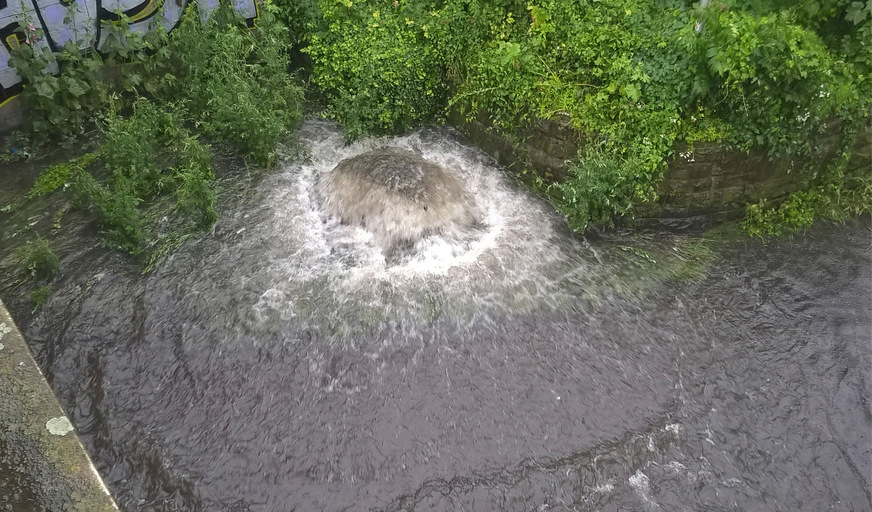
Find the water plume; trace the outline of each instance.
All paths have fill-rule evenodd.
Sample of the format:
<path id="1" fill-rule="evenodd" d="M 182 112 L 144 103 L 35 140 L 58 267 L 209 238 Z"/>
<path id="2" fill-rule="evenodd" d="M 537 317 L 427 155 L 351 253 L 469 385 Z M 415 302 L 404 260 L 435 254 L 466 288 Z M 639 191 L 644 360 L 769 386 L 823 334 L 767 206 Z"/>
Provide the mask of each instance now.
<path id="1" fill-rule="evenodd" d="M 436 234 L 451 238 L 460 235 L 480 222 L 473 198 L 465 189 L 462 182 L 446 169 L 412 152 L 396 148 L 374 150 L 342 160 L 332 171 L 321 176 L 317 187 L 325 212 L 340 219 L 343 223 L 361 226 L 372 232 L 385 254 L 410 247 L 423 238 Z"/>

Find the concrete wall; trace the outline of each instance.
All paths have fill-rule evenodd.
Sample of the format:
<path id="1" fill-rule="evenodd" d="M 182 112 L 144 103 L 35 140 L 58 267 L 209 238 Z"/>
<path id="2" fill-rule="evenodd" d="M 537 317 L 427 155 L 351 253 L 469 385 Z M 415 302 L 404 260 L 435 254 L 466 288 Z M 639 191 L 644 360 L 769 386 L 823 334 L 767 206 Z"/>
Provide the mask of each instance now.
<path id="1" fill-rule="evenodd" d="M 743 152 L 712 143 L 696 143 L 692 154 L 684 144 L 676 148 L 677 158 L 667 167 L 658 191 L 659 199 L 655 204 L 641 205 L 636 212 L 639 217 L 688 217 L 700 215 L 732 218 L 742 214 L 747 203 L 762 200 L 777 200 L 802 187 L 812 174 L 834 158 L 842 129 L 840 123 L 832 123 L 819 142 L 819 149 L 811 156 L 797 162 L 788 157 L 771 159 L 762 151 Z M 586 137 L 572 128 L 568 118 L 560 116 L 539 122 L 515 134 L 514 141 L 496 132 L 483 115 L 469 122 L 455 113 L 450 116 L 451 123 L 504 166 L 518 171 L 529 169 L 547 182 L 561 181 L 568 176 L 567 162 L 576 159 L 578 151 L 584 145 Z M 872 127 L 867 126 L 858 138 L 850 166 L 863 166 L 872 170 Z"/>
<path id="2" fill-rule="evenodd" d="M 121 23 L 118 13 L 126 15 L 130 31 L 134 33 L 143 33 L 159 25 L 168 31 L 173 30 L 178 24 L 184 11 L 190 2 L 196 2 L 201 12 L 205 15 L 217 8 L 220 0 L 0 0 L 0 131 L 15 126 L 22 121 L 23 110 L 11 100 L 22 91 L 23 84 L 15 69 L 8 64 L 12 50 L 24 44 L 35 46 L 45 51 L 57 51 L 69 42 L 84 50 L 100 50 L 112 36 L 111 25 Z M 236 8 L 252 26 L 258 15 L 257 0 L 234 0 Z M 50 73 L 58 73 L 57 65 L 49 68 Z"/>

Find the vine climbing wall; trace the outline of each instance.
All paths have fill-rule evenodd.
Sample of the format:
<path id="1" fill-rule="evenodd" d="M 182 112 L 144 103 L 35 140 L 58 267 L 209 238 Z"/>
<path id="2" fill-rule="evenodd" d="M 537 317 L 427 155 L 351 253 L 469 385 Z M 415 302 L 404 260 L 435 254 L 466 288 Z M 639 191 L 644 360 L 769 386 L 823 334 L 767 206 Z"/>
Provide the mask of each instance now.
<path id="1" fill-rule="evenodd" d="M 9 66 L 10 52 L 22 44 L 29 44 L 56 51 L 71 42 L 83 50 L 99 50 L 105 44 L 108 31 L 102 29 L 106 23 L 117 23 L 123 19 L 129 23 L 131 33 L 142 33 L 160 25 L 169 32 L 178 25 L 184 11 L 190 2 L 196 2 L 201 13 L 205 16 L 220 5 L 218 0 L 0 0 L 0 122 L 5 115 L 3 107 L 9 100 L 21 92 L 23 84 L 15 69 Z M 237 10 L 252 27 L 258 15 L 256 0 L 234 0 Z M 59 69 L 50 69 L 54 74 Z"/>

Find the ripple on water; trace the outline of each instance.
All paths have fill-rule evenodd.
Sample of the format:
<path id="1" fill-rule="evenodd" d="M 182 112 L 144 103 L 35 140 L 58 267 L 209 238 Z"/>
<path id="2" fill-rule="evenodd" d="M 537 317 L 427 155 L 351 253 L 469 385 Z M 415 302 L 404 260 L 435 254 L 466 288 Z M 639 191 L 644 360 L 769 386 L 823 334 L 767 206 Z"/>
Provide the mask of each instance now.
<path id="1" fill-rule="evenodd" d="M 344 144 L 334 124 L 309 120 L 300 131 L 312 158 L 287 164 L 224 211 L 213 235 L 185 246 L 147 277 L 128 270 L 119 258 L 63 260 L 70 273 L 59 279 L 53 299 L 26 330 L 61 400 L 118 500 L 130 510 L 585 510 L 869 510 L 869 395 L 870 263 L 867 226 L 851 225 L 769 245 L 741 241 L 729 250 L 702 284 L 657 286 L 656 271 L 669 253 L 683 256 L 680 236 L 660 233 L 586 240 L 568 235 L 549 207 L 514 187 L 490 159 L 446 129 L 428 129 L 397 138 Z M 315 192 L 316 180 L 342 160 L 387 144 L 414 152 L 456 173 L 479 207 L 483 226 L 460 240 L 428 235 L 400 257 L 388 258 L 365 229 L 332 221 L 322 213 Z"/>

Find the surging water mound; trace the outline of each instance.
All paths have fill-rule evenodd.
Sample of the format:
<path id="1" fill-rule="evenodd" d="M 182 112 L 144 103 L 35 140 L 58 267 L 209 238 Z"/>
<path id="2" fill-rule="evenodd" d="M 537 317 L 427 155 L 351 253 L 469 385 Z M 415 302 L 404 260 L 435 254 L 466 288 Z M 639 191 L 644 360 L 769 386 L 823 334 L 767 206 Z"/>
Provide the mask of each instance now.
<path id="1" fill-rule="evenodd" d="M 412 246 L 419 240 L 430 235 L 457 236 L 480 222 L 472 196 L 468 194 L 460 180 L 435 163 L 430 162 L 412 152 L 394 148 L 371 151 L 343 160 L 330 172 L 320 178 L 317 188 L 326 212 L 340 219 L 343 223 L 360 225 L 373 233 L 385 253 Z"/>

